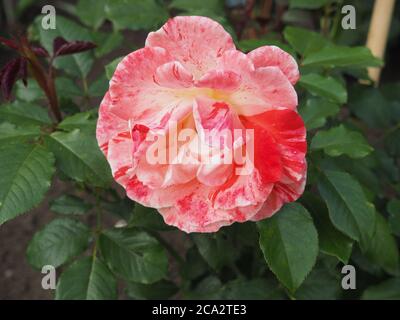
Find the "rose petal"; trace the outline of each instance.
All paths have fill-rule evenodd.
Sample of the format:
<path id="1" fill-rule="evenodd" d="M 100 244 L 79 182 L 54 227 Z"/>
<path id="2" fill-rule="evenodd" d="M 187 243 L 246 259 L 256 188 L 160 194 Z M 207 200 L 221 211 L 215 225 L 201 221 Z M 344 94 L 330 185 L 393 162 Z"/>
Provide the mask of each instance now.
<path id="1" fill-rule="evenodd" d="M 172 61 L 160 66 L 157 68 L 154 77 L 154 81 L 158 84 L 163 87 L 172 88 L 187 88 L 193 86 L 193 78 L 192 74 L 185 69 L 182 64 L 176 61 Z"/>
<path id="2" fill-rule="evenodd" d="M 274 185 L 273 189 L 262 209 L 251 219 L 259 220 L 272 215 L 285 203 L 295 201 L 303 193 L 305 185 L 307 169 L 305 158 L 305 154 L 307 149 L 306 136 L 306 130 L 303 122 L 300 116 L 294 111 L 285 109 L 287 110 L 274 110 L 268 111 L 260 115 L 243 118 L 243 122 L 256 127 L 262 127 L 275 141 L 276 146 L 278 147 L 282 166 L 282 176 Z"/>
<path id="3" fill-rule="evenodd" d="M 297 82 L 300 76 L 296 60 L 289 54 L 278 47 L 274 46 L 264 46 L 256 49 L 248 53 L 247 56 L 253 61 L 255 68 L 274 66 L 278 67 L 293 85 Z"/>
<path id="4" fill-rule="evenodd" d="M 303 172 L 303 178 L 299 181 L 288 184 L 278 183 L 276 184 L 265 202 L 262 207 L 251 219 L 253 221 L 258 221 L 270 217 L 280 209 L 285 203 L 295 201 L 301 196 L 304 191 L 305 186 L 306 182 L 306 171 Z"/>
<path id="5" fill-rule="evenodd" d="M 286 77 L 278 67 L 263 67 L 255 70 L 248 79 L 243 79 L 243 85 L 230 96 L 230 102 L 235 108 L 238 114 L 248 116 L 259 114 L 269 110 L 281 108 L 295 109 L 298 103 L 296 92 L 292 85 Z"/>
<path id="6" fill-rule="evenodd" d="M 99 117 L 97 122 L 96 135 L 99 146 L 103 153 L 107 156 L 108 144 L 109 140 L 120 132 L 128 131 L 128 122 L 120 118 L 111 112 L 110 111 L 111 105 L 111 101 L 110 96 L 108 91 L 104 97 L 100 105 L 99 110 Z"/>
<path id="7" fill-rule="evenodd" d="M 192 16 L 178 16 L 168 20 L 166 24 L 156 32 L 149 33 L 146 42 L 146 47 L 161 47 L 167 50 L 174 58 L 180 62 L 198 79 L 208 71 L 215 68 L 217 63 L 216 60 L 227 50 L 235 49 L 233 41 L 231 37 L 220 24 L 206 17 Z"/>
<path id="8" fill-rule="evenodd" d="M 130 133 L 128 131 L 120 133 L 114 137 L 109 141 L 108 146 L 107 158 L 110 165 L 113 176 L 116 181 L 120 184 L 125 187 L 127 184 L 132 173 L 132 161 L 133 145 Z"/>
<path id="9" fill-rule="evenodd" d="M 115 180 L 125 187 L 128 196 L 139 203 L 158 209 L 166 222 L 188 232 L 213 232 L 236 221 L 258 220 L 273 215 L 284 203 L 296 200 L 304 190 L 306 175 L 306 145 L 304 124 L 296 112 L 297 98 L 293 85 L 299 78 L 297 64 L 291 56 L 276 47 L 262 47 L 246 55 L 235 49 L 232 39 L 218 23 L 203 17 L 176 17 L 168 21 L 160 30 L 150 33 L 146 41 L 146 47 L 130 54 L 119 64 L 110 83 L 110 88 L 101 104 L 97 129 L 98 142 L 109 161 Z M 153 162 L 155 156 L 154 151 L 158 154 L 165 154 L 166 158 L 160 162 Z M 160 145 L 151 138 L 164 139 L 165 143 Z M 188 140 L 175 139 L 183 133 Z"/>
<path id="10" fill-rule="evenodd" d="M 154 76 L 158 67 L 171 61 L 171 57 L 163 48 L 153 48 L 140 49 L 130 54 L 120 62 L 110 82 L 110 87 L 109 92 L 112 102 L 111 111 L 120 118 L 149 125 L 149 120 L 153 123 L 160 123 L 167 113 L 182 103 L 182 99 L 177 98 L 171 89 L 162 87 L 154 81 Z"/>
<path id="11" fill-rule="evenodd" d="M 243 207 L 264 202 L 267 198 L 272 189 L 273 184 L 263 182 L 258 171 L 253 169 L 249 174 L 242 175 L 238 175 L 237 168 L 234 168 L 234 172 L 229 180 L 225 182 L 225 184 L 211 191 L 208 196 L 214 207 L 218 209 L 233 209 L 237 207 Z"/>
<path id="12" fill-rule="evenodd" d="M 241 76 L 236 73 L 232 71 L 226 70 L 212 70 L 203 75 L 197 82 L 196 80 L 196 86 L 202 88 L 209 88 L 223 90 L 232 91 L 236 89 L 240 86 L 241 80 Z"/>
<path id="13" fill-rule="evenodd" d="M 173 225 L 186 232 L 217 232 L 221 227 L 229 225 L 237 221 L 246 221 L 257 212 L 261 208 L 262 203 L 256 205 L 237 208 L 230 210 L 220 210 L 212 208 L 212 206 L 197 193 L 192 193 L 178 199 L 174 207 L 158 209 L 167 224 Z"/>
<path id="14" fill-rule="evenodd" d="M 255 70 L 252 60 L 248 56 L 242 52 L 237 50 L 229 50 L 224 52 L 218 60 L 218 67 L 224 70 L 228 70 L 237 72 L 240 71 L 240 76 L 246 76 L 251 73 Z"/>
<path id="15" fill-rule="evenodd" d="M 303 120 L 301 118 L 295 111 L 285 109 L 283 110 L 272 110 L 256 116 L 242 118 L 244 122 L 254 126 L 263 128 L 268 134 L 272 136 L 279 150 L 280 155 L 283 168 L 283 177 L 286 177 L 291 180 L 298 181 L 303 178 L 306 165 L 305 156 L 307 150 L 306 135 L 306 131 Z"/>
<path id="16" fill-rule="evenodd" d="M 158 209 L 163 208 L 167 208 L 175 205 L 177 199 L 178 199 L 194 192 L 201 187 L 199 183 L 194 183 L 191 181 L 187 183 L 178 185 L 173 185 L 168 187 L 157 189 L 153 189 L 145 185 L 135 176 L 130 178 L 130 179 L 125 188 L 126 188 L 127 196 L 133 200 L 145 206 L 156 208 Z"/>

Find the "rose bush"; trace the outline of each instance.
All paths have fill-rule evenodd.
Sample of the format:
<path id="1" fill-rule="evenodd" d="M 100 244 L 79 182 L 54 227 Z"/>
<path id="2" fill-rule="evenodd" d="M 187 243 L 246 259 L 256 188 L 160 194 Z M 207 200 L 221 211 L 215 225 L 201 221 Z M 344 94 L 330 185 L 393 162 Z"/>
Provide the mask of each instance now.
<path id="1" fill-rule="evenodd" d="M 6 256 L 0 265 L 0 297 L 13 298 L 14 287 L 28 278 L 13 270 L 23 266 L 18 249 L 26 246 L 26 258 L 41 277 L 42 266 L 53 265 L 57 270 L 55 299 L 168 299 L 375 299 L 400 297 L 399 285 L 400 187 L 399 156 L 400 89 L 397 68 L 400 5 L 395 10 L 380 86 L 372 86 L 366 67 L 382 67 L 383 63 L 364 47 L 373 1 L 347 0 L 357 11 L 356 30 L 341 28 L 343 0 L 236 1 L 210 0 L 102 0 L 56 1 L 56 29 L 43 29 L 42 1 L 9 1 L 6 19 L 0 19 L 0 59 L 5 61 L 0 71 L 0 89 L 4 98 L 0 106 L 0 257 Z M 343 266 L 349 264 L 355 267 L 356 290 L 342 290 Z M 18 235 L 19 246 L 7 248 L 13 231 Z M 19 292 L 26 292 L 26 288 L 40 288 L 40 281 L 23 285 Z M 15 21 L 24 25 L 26 34 L 14 31 Z M 35 232 L 28 244 L 23 237 L 33 228 Z M 4 25 L 12 13 L 12 24 Z"/>
<path id="2" fill-rule="evenodd" d="M 187 17 L 182 16 L 171 19 L 157 31 L 148 35 L 145 48 L 135 51 L 124 58 L 118 65 L 110 83 L 110 87 L 100 106 L 97 128 L 97 139 L 110 164 L 114 177 L 126 190 L 130 198 L 146 206 L 157 208 L 166 222 L 188 232 L 215 232 L 221 227 L 235 222 L 256 221 L 273 215 L 284 203 L 296 200 L 303 193 L 306 177 L 306 129 L 297 111 L 297 95 L 293 86 L 299 78 L 297 63 L 292 56 L 275 46 L 263 46 L 246 54 L 237 50 L 230 35 L 216 22 L 208 18 L 195 16 Z M 248 155 L 252 153 L 253 168 L 241 176 L 235 170 L 236 166 L 249 164 L 226 163 L 217 160 L 222 158 L 222 149 L 215 155 L 216 161 L 205 163 L 201 158 L 199 145 L 205 144 L 210 148 L 219 148 L 218 136 L 222 133 L 230 136 L 231 143 L 225 147 Z M 164 164 L 149 164 L 147 150 L 151 144 L 147 138 L 150 134 L 167 136 L 188 128 L 194 129 L 196 133 L 189 141 L 164 145 L 166 155 L 173 148 L 177 148 L 177 157 Z M 247 140 L 240 135 L 235 141 L 232 133 L 236 130 L 252 129 L 255 135 Z M 168 124 L 175 120 L 179 129 L 172 133 Z M 184 157 L 188 152 L 191 161 L 185 161 Z"/>

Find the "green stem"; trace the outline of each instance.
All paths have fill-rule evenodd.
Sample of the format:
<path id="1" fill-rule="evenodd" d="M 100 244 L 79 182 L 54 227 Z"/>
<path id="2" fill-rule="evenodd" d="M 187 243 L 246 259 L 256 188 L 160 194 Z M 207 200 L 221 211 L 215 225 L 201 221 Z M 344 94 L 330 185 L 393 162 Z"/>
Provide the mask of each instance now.
<path id="1" fill-rule="evenodd" d="M 59 108 L 59 104 L 53 74 L 52 58 L 51 60 L 50 58 L 49 69 L 46 73 L 44 68 L 31 48 L 26 38 L 22 37 L 20 40 L 21 52 L 24 57 L 28 60 L 29 64 L 29 68 L 33 76 L 38 84 L 44 92 L 48 100 L 50 110 L 54 116 L 57 124 L 62 120 L 62 116 Z"/>
<path id="2" fill-rule="evenodd" d="M 321 33 L 326 37 L 327 37 L 329 33 L 330 19 L 330 15 L 331 7 L 329 3 L 325 5 L 324 10 L 324 15 L 322 18 L 321 29 Z"/>
<path id="3" fill-rule="evenodd" d="M 333 23 L 332 29 L 330 33 L 330 38 L 334 41 L 335 41 L 338 35 L 339 28 L 341 20 L 341 9 L 343 2 L 343 0 L 339 0 L 339 1 L 337 4 L 336 13 L 334 18 Z"/>
<path id="4" fill-rule="evenodd" d="M 84 93 L 84 98 L 86 107 L 90 106 L 89 105 L 90 98 L 88 85 L 86 77 L 84 77 L 82 78 L 82 82 Z"/>

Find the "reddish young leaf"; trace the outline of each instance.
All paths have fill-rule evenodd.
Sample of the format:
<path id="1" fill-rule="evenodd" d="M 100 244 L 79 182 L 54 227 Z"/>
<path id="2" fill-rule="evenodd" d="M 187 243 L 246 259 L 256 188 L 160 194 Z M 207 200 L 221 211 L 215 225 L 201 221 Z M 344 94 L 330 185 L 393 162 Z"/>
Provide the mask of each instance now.
<path id="1" fill-rule="evenodd" d="M 63 45 L 67 45 L 68 43 L 69 42 L 62 37 L 56 37 L 53 42 L 53 53 L 55 57 L 56 55 L 56 54 L 60 49 Z"/>
<path id="2" fill-rule="evenodd" d="M 93 42 L 81 41 L 73 41 L 69 42 L 63 38 L 61 37 L 56 37 L 58 38 L 54 39 L 53 46 L 53 53 L 54 57 L 61 56 L 59 55 L 64 55 L 78 53 L 92 49 L 96 47 L 96 44 L 92 43 Z"/>
<path id="3" fill-rule="evenodd" d="M 37 47 L 32 47 L 32 51 L 38 56 L 43 57 L 48 57 L 49 55 L 49 54 L 45 48 L 39 46 Z"/>
<path id="4" fill-rule="evenodd" d="M 17 50 L 18 48 L 18 44 L 13 40 L 5 38 L 0 36 L 0 43 L 1 43 L 6 46 L 12 49 Z"/>
<path id="5" fill-rule="evenodd" d="M 18 78 L 20 70 L 20 66 L 22 62 L 22 58 L 15 58 L 7 63 L 0 72 L 0 84 L 2 93 L 5 99 L 9 101 L 11 94 L 13 86 Z"/>

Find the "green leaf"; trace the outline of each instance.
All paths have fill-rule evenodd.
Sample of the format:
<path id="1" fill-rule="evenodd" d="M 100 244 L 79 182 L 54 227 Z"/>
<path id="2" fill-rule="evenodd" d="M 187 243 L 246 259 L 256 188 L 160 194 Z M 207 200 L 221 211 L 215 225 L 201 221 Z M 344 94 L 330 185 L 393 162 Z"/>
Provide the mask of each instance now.
<path id="1" fill-rule="evenodd" d="M 335 157 L 345 154 L 352 158 L 362 158 L 366 156 L 374 150 L 368 143 L 361 133 L 354 131 L 349 130 L 342 125 L 332 128 L 328 130 L 320 131 L 313 137 L 311 144 L 311 150 L 324 150 L 325 153 L 330 156 Z"/>
<path id="2" fill-rule="evenodd" d="M 304 282 L 296 292 L 294 297 L 299 300 L 334 300 L 338 299 L 342 290 L 340 283 L 340 279 L 339 275 L 332 274 L 325 268 L 319 267 L 315 267 L 312 271 L 308 276 Z"/>
<path id="3" fill-rule="evenodd" d="M 336 0 L 289 0 L 289 5 L 291 9 L 297 8 L 304 9 L 317 9 L 322 7 L 326 5 L 327 4 L 334 2 Z"/>
<path id="4" fill-rule="evenodd" d="M 400 200 L 396 199 L 392 200 L 390 200 L 387 206 L 387 210 L 389 213 L 389 224 L 392 231 L 394 235 L 400 236 Z"/>
<path id="5" fill-rule="evenodd" d="M 82 199 L 75 196 L 69 195 L 63 195 L 51 202 L 50 209 L 52 211 L 60 214 L 71 215 L 69 214 L 76 215 L 82 215 L 92 208 L 90 204 L 86 202 Z"/>
<path id="6" fill-rule="evenodd" d="M 130 199 L 127 197 L 124 198 L 116 201 L 102 201 L 100 202 L 100 206 L 105 210 L 114 215 L 125 220 L 125 221 L 129 221 L 131 219 L 134 208 L 134 202 Z"/>
<path id="7" fill-rule="evenodd" d="M 155 282 L 161 279 L 166 275 L 168 266 L 167 256 L 165 250 L 156 239 L 145 232 L 137 229 L 130 228 L 128 229 L 114 229 L 103 232 L 100 236 L 99 242 L 102 255 L 107 263 L 113 271 L 127 280 L 147 284 Z"/>
<path id="8" fill-rule="evenodd" d="M 272 39 L 245 39 L 239 41 L 238 46 L 239 47 L 241 51 L 248 52 L 253 50 L 262 46 L 270 45 L 276 46 L 287 52 L 293 56 L 297 55 L 296 54 L 294 50 L 289 46 L 288 45 L 283 43 L 278 40 Z"/>
<path id="9" fill-rule="evenodd" d="M 94 134 L 89 134 L 88 132 L 77 129 L 71 132 L 56 132 L 45 138 L 46 143 L 55 156 L 57 161 L 57 166 L 61 171 L 74 180 L 81 182 L 86 182 L 95 186 L 102 187 L 106 187 L 111 183 L 112 178 L 109 166 L 98 146 Z"/>
<path id="10" fill-rule="evenodd" d="M 325 77 L 318 74 L 306 74 L 301 77 L 298 83 L 312 94 L 311 95 L 324 97 L 330 101 L 342 104 L 347 101 L 347 93 L 346 89 L 340 82 L 335 79 L 331 77 Z"/>
<path id="11" fill-rule="evenodd" d="M 17 81 L 16 84 L 16 90 L 15 92 L 17 99 L 27 102 L 32 102 L 37 100 L 42 99 L 45 97 L 43 92 L 36 81 L 32 78 L 28 78 L 27 81 L 27 86 L 26 88 L 22 81 Z"/>
<path id="12" fill-rule="evenodd" d="M 325 201 L 328 207 L 330 219 L 336 228 L 351 238 L 360 242 L 362 248 L 366 248 L 374 233 L 376 219 L 375 208 L 367 199 L 359 183 L 352 176 L 345 172 L 325 170 L 318 182 L 318 190 Z"/>
<path id="13" fill-rule="evenodd" d="M 400 128 L 397 129 L 390 133 L 389 133 L 387 137 L 385 139 L 385 147 L 388 151 L 390 155 L 397 156 L 399 156 L 400 154 Z"/>
<path id="14" fill-rule="evenodd" d="M 51 184 L 51 178 L 54 172 L 54 157 L 50 152 L 40 145 L 12 144 L 0 146 L 0 225 L 9 220 L 31 209 L 40 203 L 44 197 Z"/>
<path id="15" fill-rule="evenodd" d="M 17 98 L 23 101 L 32 102 L 46 99 L 43 91 L 34 79 L 28 78 L 28 85 L 26 88 L 21 82 L 17 82 L 17 86 L 16 93 Z M 55 80 L 55 85 L 58 97 L 62 99 L 69 99 L 73 97 L 78 97 L 82 96 L 82 91 L 73 79 L 66 77 L 58 76 Z"/>
<path id="16" fill-rule="evenodd" d="M 100 27 L 105 20 L 106 16 L 104 8 L 107 0 L 79 0 L 76 9 L 76 14 L 83 23 L 91 27 L 96 30 Z"/>
<path id="17" fill-rule="evenodd" d="M 280 211 L 270 218 L 257 223 L 260 236 L 260 246 L 269 267 L 283 285 L 293 292 L 298 288 L 312 269 L 315 263 L 318 252 L 318 236 L 311 217 L 307 210 L 299 204 L 295 203 L 291 203 L 284 206 Z"/>
<path id="18" fill-rule="evenodd" d="M 275 283 L 269 279 L 261 278 L 256 278 L 251 280 L 239 279 L 233 280 L 229 282 L 222 286 L 219 293 L 217 298 L 223 300 L 274 300 L 283 299 L 284 295 L 283 291 L 279 289 L 277 283 Z"/>
<path id="19" fill-rule="evenodd" d="M 86 132 L 91 133 L 95 132 L 96 125 L 96 121 L 95 112 L 91 111 L 88 111 L 77 113 L 71 116 L 64 118 L 62 122 L 58 124 L 58 128 L 61 129 L 68 131 L 72 131 L 76 129 L 79 129 Z"/>
<path id="20" fill-rule="evenodd" d="M 381 60 L 373 56 L 369 48 L 361 47 L 329 46 L 331 47 L 325 47 L 318 51 L 312 53 L 306 56 L 302 63 L 303 66 L 326 67 L 359 67 L 357 68 L 370 67 L 368 66 L 375 67 L 382 66 L 383 64 Z"/>
<path id="21" fill-rule="evenodd" d="M 46 48 L 48 52 L 52 53 L 53 49 L 53 41 L 56 37 L 60 36 L 64 38 L 68 41 L 80 40 L 83 41 L 93 41 L 89 30 L 74 22 L 62 16 L 57 16 L 57 28 L 46 30 L 40 26 L 42 18 L 40 16 L 36 21 L 36 27 L 39 33 L 40 43 Z M 54 62 L 55 67 L 61 69 L 74 76 L 83 78 L 87 76 L 90 71 L 93 64 L 93 51 L 89 51 L 60 57 L 57 57 Z"/>
<path id="22" fill-rule="evenodd" d="M 45 125 L 51 124 L 51 121 L 45 109 L 37 105 L 30 103 L 20 102 L 16 102 L 9 104 L 4 105 L 0 107 L 0 121 L 4 121 L 12 123 L 18 126 Z"/>
<path id="23" fill-rule="evenodd" d="M 106 5 L 105 9 L 107 17 L 113 24 L 114 28 L 118 30 L 123 29 L 130 29 L 134 30 L 145 29 L 152 29 L 157 27 L 164 23 L 169 18 L 168 12 L 164 6 L 159 4 L 154 0 L 106 0 Z"/>
<path id="24" fill-rule="evenodd" d="M 348 263 L 352 250 L 353 241 L 335 228 L 332 224 L 329 218 L 329 214 L 327 208 L 321 199 L 311 193 L 306 193 L 301 197 L 302 202 L 312 214 L 318 233 L 320 251 L 324 253 L 335 257 L 345 264 Z"/>
<path id="25" fill-rule="evenodd" d="M 205 10 L 217 15 L 224 15 L 224 5 L 223 1 L 219 0 L 193 0 L 189 1 L 185 0 L 174 0 L 170 3 L 169 7 L 175 9 L 181 10 L 188 14 L 188 15 L 192 15 L 196 13 L 200 10 Z"/>
<path id="26" fill-rule="evenodd" d="M 384 274 L 381 268 L 377 265 L 372 262 L 361 252 L 360 248 L 356 247 L 355 247 L 352 254 L 351 259 L 351 260 L 358 268 L 358 269 L 366 272 L 372 275 L 377 277 L 381 277 L 385 275 Z"/>
<path id="27" fill-rule="evenodd" d="M 34 0 L 20 0 L 22 1 L 18 1 L 18 3 L 16 5 L 16 12 L 18 17 L 20 17 L 22 13 L 23 14 L 25 10 L 32 6 L 34 4 Z"/>
<path id="28" fill-rule="evenodd" d="M 90 230 L 86 225 L 78 221 L 67 218 L 60 218 L 52 221 L 41 230 L 36 233 L 29 244 L 27 250 L 27 257 L 30 264 L 36 268 L 39 269 L 46 265 L 50 265 L 57 267 L 63 264 L 84 251 L 88 247 L 90 235 Z"/>
<path id="29" fill-rule="evenodd" d="M 117 283 L 115 278 L 104 263 L 98 257 L 84 257 L 75 262 L 64 271 L 61 275 L 57 285 L 55 299 L 58 300 L 109 300 L 117 298 Z"/>
<path id="30" fill-rule="evenodd" d="M 78 87 L 75 81 L 69 78 L 65 77 L 58 77 L 55 81 L 56 88 L 58 96 L 63 97 L 69 98 L 72 97 L 79 97 L 83 95 L 83 94 L 82 90 Z"/>
<path id="31" fill-rule="evenodd" d="M 365 256 L 372 262 L 378 265 L 389 274 L 395 275 L 399 275 L 399 250 L 395 238 L 391 234 L 391 232 L 387 222 L 382 215 L 376 213 L 376 222 L 375 231 L 373 236 L 367 247 L 365 252 Z"/>
<path id="32" fill-rule="evenodd" d="M 121 33 L 117 32 L 113 32 L 112 34 L 106 33 L 102 33 L 97 31 L 93 33 L 93 37 L 95 44 L 96 42 L 97 47 L 95 50 L 95 56 L 97 57 L 101 57 L 111 52 L 119 47 L 122 43 L 124 39 L 123 35 Z"/>
<path id="33" fill-rule="evenodd" d="M 178 292 L 179 288 L 171 281 L 166 280 L 162 280 L 151 284 L 145 284 L 130 282 L 127 283 L 127 292 L 128 296 L 134 299 L 147 300 L 156 300 L 167 299 L 174 295 Z"/>
<path id="34" fill-rule="evenodd" d="M 128 225 L 134 227 L 141 227 L 153 229 L 162 231 L 173 230 L 174 228 L 168 225 L 166 225 L 161 215 L 156 209 L 143 206 L 138 203 L 135 203 L 134 211 L 132 216 L 130 220 L 128 221 Z"/>
<path id="35" fill-rule="evenodd" d="M 197 278 L 203 275 L 209 270 L 209 266 L 208 265 L 197 250 L 196 246 L 192 246 L 187 250 L 185 258 L 185 263 L 181 269 L 180 273 L 183 278 L 188 280 L 192 280 Z"/>
<path id="36" fill-rule="evenodd" d="M 111 62 L 105 66 L 106 75 L 108 80 L 110 80 L 112 77 L 116 69 L 118 64 L 122 61 L 123 57 L 118 57 Z"/>
<path id="37" fill-rule="evenodd" d="M 380 89 L 363 86 L 351 86 L 349 92 L 349 101 L 348 105 L 352 113 L 353 113 L 371 127 L 376 128 L 385 128 L 396 124 L 396 117 L 392 108 L 393 104 L 386 99 L 380 91 Z"/>
<path id="38" fill-rule="evenodd" d="M 194 288 L 189 291 L 184 291 L 184 298 L 194 300 L 204 300 L 202 299 L 213 300 L 218 299 L 222 288 L 222 284 L 219 278 L 213 275 L 209 275 L 201 280 Z"/>
<path id="39" fill-rule="evenodd" d="M 34 139 L 40 136 L 40 128 L 37 126 L 29 126 L 17 127 L 9 123 L 5 122 L 0 124 L 0 144 L 4 144 L 16 142 L 22 142 Z"/>
<path id="40" fill-rule="evenodd" d="M 224 266 L 230 265 L 234 262 L 237 257 L 237 250 L 233 246 L 232 242 L 227 239 L 222 232 L 212 234 L 203 234 L 197 233 L 193 234 L 192 238 L 196 245 L 201 255 L 208 264 L 215 270 L 220 270 Z"/>
<path id="41" fill-rule="evenodd" d="M 332 158 L 325 158 L 323 161 L 323 167 L 330 170 L 339 171 L 345 171 L 352 175 L 362 186 L 366 196 L 371 202 L 377 194 L 379 196 L 382 192 L 382 180 L 377 177 L 376 170 L 375 157 L 377 153 L 377 150 L 368 156 L 360 159 L 351 159 L 347 156 L 343 156 Z"/>
<path id="42" fill-rule="evenodd" d="M 312 130 L 324 126 L 328 117 L 332 117 L 338 113 L 340 109 L 339 105 L 326 100 L 321 98 L 311 98 L 307 100 L 305 107 L 300 107 L 299 112 L 303 119 L 305 123 L 307 130 Z"/>
<path id="43" fill-rule="evenodd" d="M 400 300 L 400 278 L 392 278 L 381 283 L 370 287 L 365 290 L 362 296 L 362 300 Z"/>
<path id="44" fill-rule="evenodd" d="M 319 33 L 313 32 L 303 28 L 293 27 L 290 26 L 285 28 L 284 32 L 284 36 L 286 40 L 296 51 L 302 55 L 306 55 L 312 52 L 318 51 L 324 47 L 332 45 L 328 40 Z"/>
<path id="45" fill-rule="evenodd" d="M 61 97 L 60 98 L 60 104 L 59 102 L 60 111 L 61 111 L 67 116 L 75 114 L 80 112 L 80 108 L 71 98 Z"/>
<path id="46" fill-rule="evenodd" d="M 383 183 L 383 184 L 388 181 L 391 182 L 395 183 L 399 181 L 400 181 L 400 168 L 397 164 L 395 158 L 393 158 L 387 153 L 380 149 L 377 149 L 373 154 L 375 157 L 376 165 L 375 167 L 380 177 L 379 177 Z M 387 179 L 387 181 L 382 181 L 382 177 Z"/>
<path id="47" fill-rule="evenodd" d="M 229 241 L 233 241 L 234 245 L 246 246 L 249 247 L 258 246 L 259 237 L 256 224 L 252 221 L 248 221 L 241 223 L 235 223 L 228 227 L 230 228 L 225 228 L 224 231 L 227 235 L 229 237 Z M 248 249 L 244 248 L 246 250 Z"/>
<path id="48" fill-rule="evenodd" d="M 107 75 L 103 74 L 95 80 L 89 87 L 88 94 L 89 92 L 89 96 L 94 97 L 103 97 L 107 91 L 109 87 L 109 81 L 106 76 Z"/>

